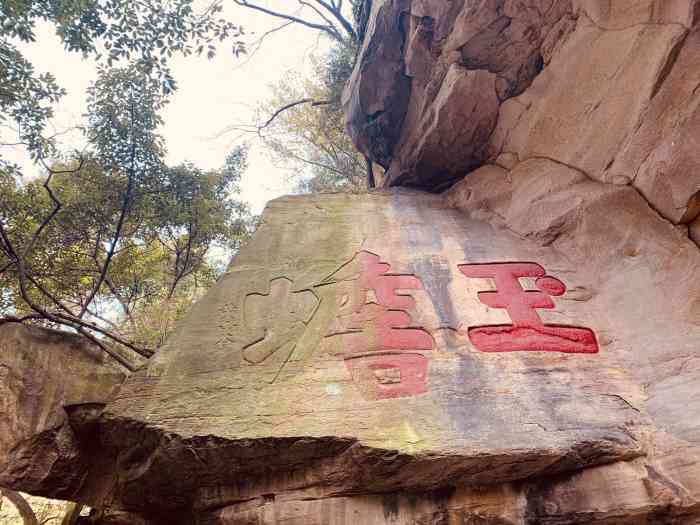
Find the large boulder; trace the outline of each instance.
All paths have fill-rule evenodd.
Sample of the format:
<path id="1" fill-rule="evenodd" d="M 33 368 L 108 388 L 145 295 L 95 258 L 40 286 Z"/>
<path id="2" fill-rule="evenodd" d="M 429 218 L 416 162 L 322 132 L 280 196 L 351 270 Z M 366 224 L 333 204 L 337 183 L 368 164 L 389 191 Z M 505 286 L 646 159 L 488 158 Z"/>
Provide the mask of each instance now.
<path id="1" fill-rule="evenodd" d="M 498 118 L 500 103 L 523 92 L 541 70 L 557 41 L 572 29 L 574 9 L 570 0 L 491 0 L 447 2 L 436 0 L 373 0 L 368 27 L 355 69 L 344 96 L 349 131 L 359 149 L 388 170 L 387 184 L 410 186 L 439 191 L 482 163 L 488 154 L 487 145 Z"/>
<path id="2" fill-rule="evenodd" d="M 566 166 L 540 160 L 509 171 L 493 166 L 443 197 L 400 190 L 375 194 L 290 197 L 272 201 L 253 240 L 240 252 L 226 273 L 144 369 L 132 374 L 99 419 L 102 452 L 115 460 L 102 474 L 111 480 L 109 511 L 100 523 L 199 524 L 229 525 L 291 523 L 339 525 L 351 518 L 358 523 L 618 523 L 618 515 L 643 520 L 700 517 L 700 417 L 700 361 L 694 358 L 700 336 L 699 307 L 687 298 L 700 296 L 700 253 L 687 237 L 655 213 L 635 190 L 596 183 Z M 515 232 L 484 222 L 496 216 L 514 225 Z M 528 212 L 520 203 L 531 202 L 540 212 Z"/>
<path id="3" fill-rule="evenodd" d="M 87 523 L 104 525 L 443 524 L 536 525 L 696 525 L 700 519 L 700 158 L 697 148 L 700 38 L 700 1 L 684 0 L 372 0 L 358 62 L 344 94 L 350 134 L 360 150 L 386 169 L 385 186 L 414 186 L 440 195 L 394 187 L 368 194 L 286 197 L 269 203 L 256 235 L 150 362 L 128 378 L 111 402 L 79 384 L 37 399 L 22 393 L 40 391 L 40 384 L 9 382 L 9 440 L 1 441 L 0 481 L 16 488 L 89 501 L 97 508 Z M 51 380 L 68 365 L 18 361 L 20 343 L 13 343 L 9 368 L 23 379 L 35 367 Z"/>

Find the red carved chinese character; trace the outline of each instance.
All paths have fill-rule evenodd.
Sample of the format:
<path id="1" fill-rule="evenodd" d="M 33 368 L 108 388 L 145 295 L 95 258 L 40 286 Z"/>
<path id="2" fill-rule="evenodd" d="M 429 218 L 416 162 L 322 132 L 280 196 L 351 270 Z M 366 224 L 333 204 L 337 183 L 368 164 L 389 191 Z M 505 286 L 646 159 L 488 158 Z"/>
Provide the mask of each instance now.
<path id="1" fill-rule="evenodd" d="M 544 269 L 537 263 L 495 263 L 493 264 L 467 264 L 459 266 L 459 270 L 466 276 L 472 278 L 492 278 L 495 282 L 497 291 L 485 291 L 477 293 L 481 302 L 492 308 L 506 309 L 513 323 L 512 325 L 499 325 L 472 327 L 468 330 L 469 339 L 478 350 L 486 352 L 539 351 L 573 353 L 598 353 L 598 347 L 594 333 L 586 328 L 544 324 L 536 311 L 537 308 L 554 308 L 554 303 L 550 296 L 559 296 L 565 293 L 566 287 L 560 280 L 546 275 Z M 518 279 L 522 277 L 537 278 L 536 285 L 539 290 L 524 290 Z"/>
<path id="2" fill-rule="evenodd" d="M 383 353 L 378 352 L 345 359 L 345 365 L 364 396 L 369 399 L 386 399 L 411 396 L 421 394 L 426 392 L 428 361 L 425 356 L 415 353 Z"/>
<path id="3" fill-rule="evenodd" d="M 358 254 L 361 272 L 353 292 L 350 315 L 343 321 L 344 329 L 352 331 L 364 329 L 369 323 L 377 334 L 373 341 L 367 337 L 363 342 L 366 350 L 408 349 L 413 350 L 431 350 L 433 345 L 432 337 L 421 329 L 409 328 L 412 320 L 406 310 L 415 308 L 415 300 L 412 296 L 399 294 L 397 290 L 422 289 L 421 283 L 416 277 L 409 275 L 388 275 L 390 264 L 380 262 L 379 256 L 363 251 Z M 359 347 L 353 351 L 362 351 Z"/>
<path id="4" fill-rule="evenodd" d="M 353 286 L 347 302 L 341 306 L 341 311 L 329 335 L 354 334 L 361 337 L 349 338 L 348 352 L 345 356 L 345 363 L 353 379 L 357 382 L 365 397 L 372 399 L 382 399 L 417 395 L 426 391 L 427 371 L 427 360 L 419 351 L 433 349 L 433 338 L 421 328 L 411 327 L 413 321 L 407 311 L 416 307 L 414 297 L 398 291 L 421 289 L 421 283 L 416 277 L 409 275 L 388 275 L 390 265 L 381 261 L 378 255 L 362 251 L 355 258 L 359 268 L 359 277 L 351 282 Z"/>

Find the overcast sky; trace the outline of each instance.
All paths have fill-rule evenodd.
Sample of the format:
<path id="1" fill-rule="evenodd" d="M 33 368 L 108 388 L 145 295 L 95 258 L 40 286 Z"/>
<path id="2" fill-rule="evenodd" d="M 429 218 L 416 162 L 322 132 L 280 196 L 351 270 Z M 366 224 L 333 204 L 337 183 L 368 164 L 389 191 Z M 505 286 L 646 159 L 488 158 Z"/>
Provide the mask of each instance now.
<path id="1" fill-rule="evenodd" d="M 230 44 L 220 48 L 213 61 L 202 57 L 175 58 L 170 65 L 179 87 L 163 113 L 165 124 L 161 132 L 165 138 L 168 150 L 168 162 L 172 164 L 188 160 L 203 168 L 216 168 L 222 165 L 228 152 L 243 140 L 238 133 L 229 133 L 216 138 L 228 125 L 252 123 L 255 106 L 270 94 L 269 85 L 281 79 L 287 71 L 308 71 L 310 67 L 310 54 L 327 49 L 328 41 L 316 32 L 296 26 L 290 26 L 265 38 L 262 47 L 251 57 L 234 57 L 230 51 Z M 38 72 L 51 72 L 67 93 L 57 108 L 53 123 L 56 132 L 83 122 L 81 116 L 85 111 L 86 89 L 96 76 L 95 62 L 85 60 L 78 54 L 65 52 L 51 24 L 38 25 L 37 42 L 21 47 Z M 290 192 L 295 184 L 288 180 L 289 173 L 271 163 L 262 147 L 254 144 L 249 159 L 249 167 L 242 179 L 242 198 L 251 204 L 254 213 L 259 213 L 268 200 Z M 225 14 L 227 18 L 244 27 L 250 41 L 279 24 L 264 15 L 229 5 Z M 9 156 L 3 151 L 4 156 L 21 162 L 28 174 L 37 174 L 37 168 L 30 167 L 20 150 Z M 80 145 L 81 137 L 69 134 L 61 137 L 63 147 Z"/>

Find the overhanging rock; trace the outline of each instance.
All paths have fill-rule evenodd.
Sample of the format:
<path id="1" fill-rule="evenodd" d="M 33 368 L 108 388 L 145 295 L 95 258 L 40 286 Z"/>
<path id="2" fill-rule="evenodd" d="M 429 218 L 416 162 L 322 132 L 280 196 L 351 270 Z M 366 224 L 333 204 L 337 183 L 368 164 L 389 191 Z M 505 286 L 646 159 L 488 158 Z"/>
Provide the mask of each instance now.
<path id="1" fill-rule="evenodd" d="M 689 321 L 687 310 L 672 311 L 673 294 L 657 293 L 657 304 L 638 304 L 635 286 L 650 286 L 650 269 L 661 264 L 656 254 L 621 257 L 603 274 L 595 263 L 601 254 L 590 253 L 590 266 L 552 244 L 530 241 L 450 208 L 458 199 L 397 190 L 385 193 L 288 197 L 270 203 L 255 237 L 147 367 L 131 376 L 101 417 L 101 434 L 105 453 L 114 454 L 111 523 L 135 523 L 136 516 L 155 524 L 220 524 L 472 523 L 617 523 L 610 516 L 690 516 L 697 508 L 698 420 L 668 425 L 648 395 L 651 390 L 698 413 L 692 392 L 699 373 L 687 362 L 674 379 L 663 375 L 664 390 L 654 383 L 648 360 L 666 364 L 688 354 L 700 337 L 700 326 Z M 697 249 L 668 261 L 700 276 Z M 656 217 L 641 198 L 619 213 Z M 660 289 L 674 279 L 671 266 L 655 278 Z M 675 231 L 671 224 L 661 224 L 661 236 Z M 644 347 L 647 335 L 655 348 Z"/>

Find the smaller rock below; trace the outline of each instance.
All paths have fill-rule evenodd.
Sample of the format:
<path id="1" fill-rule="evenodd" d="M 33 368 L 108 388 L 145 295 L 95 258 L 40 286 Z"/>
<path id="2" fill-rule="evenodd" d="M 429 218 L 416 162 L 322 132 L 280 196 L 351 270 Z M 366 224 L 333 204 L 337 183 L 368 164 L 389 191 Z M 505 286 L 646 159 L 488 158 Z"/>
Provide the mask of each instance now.
<path id="1" fill-rule="evenodd" d="M 78 439 L 69 422 L 65 408 L 72 405 L 103 404 L 107 402 L 127 375 L 96 347 L 81 336 L 13 323 L 0 326 L 0 486 L 53 498 L 72 499 L 82 487 L 87 469 L 87 459 L 80 449 Z"/>

